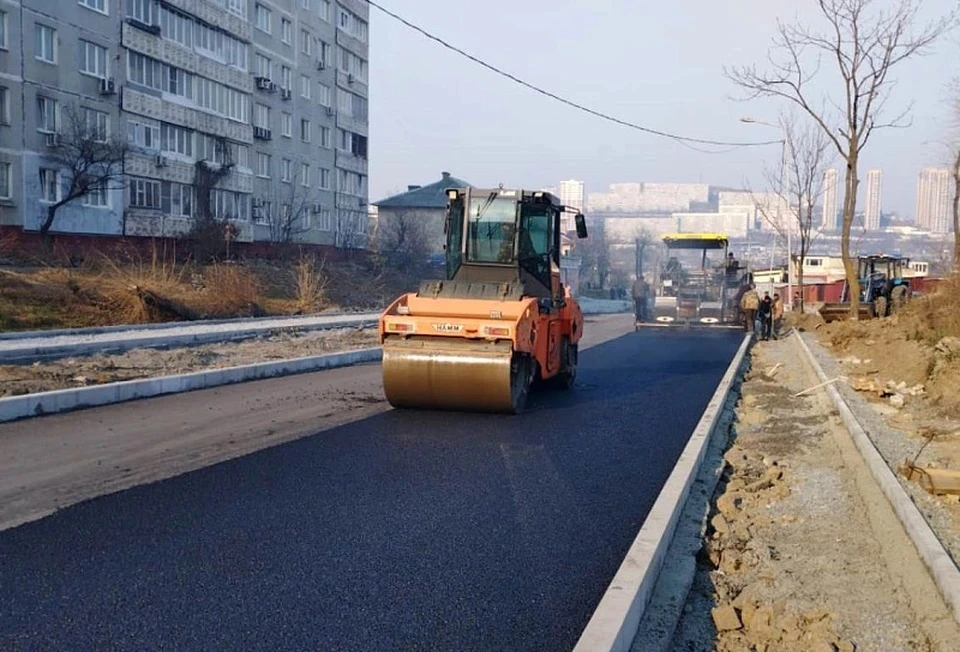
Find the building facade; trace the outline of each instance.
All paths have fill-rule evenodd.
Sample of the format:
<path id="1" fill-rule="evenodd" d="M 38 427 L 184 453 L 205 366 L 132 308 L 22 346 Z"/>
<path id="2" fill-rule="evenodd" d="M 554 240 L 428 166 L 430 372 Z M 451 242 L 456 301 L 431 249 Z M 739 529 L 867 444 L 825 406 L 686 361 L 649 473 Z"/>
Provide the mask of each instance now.
<path id="1" fill-rule="evenodd" d="M 556 194 L 563 205 L 574 208 L 581 213 L 585 211 L 585 189 L 583 181 L 575 180 L 570 179 L 559 182 Z M 561 218 L 561 227 L 564 233 L 575 230 L 574 213 L 565 212 Z"/>
<path id="2" fill-rule="evenodd" d="M 876 231 L 880 229 L 881 222 L 882 194 L 882 170 L 878 169 L 872 169 L 867 172 L 866 199 L 864 213 L 864 228 L 869 231 Z"/>
<path id="3" fill-rule="evenodd" d="M 827 231 L 835 231 L 839 230 L 838 214 L 838 186 L 839 174 L 837 169 L 832 168 L 825 171 L 824 175 L 823 186 L 822 214 L 821 227 Z"/>
<path id="4" fill-rule="evenodd" d="M 200 214 L 234 223 L 238 241 L 292 241 L 350 247 L 365 246 L 367 229 L 368 77 L 368 5 L 360 0 L 81 0 L 59 3 L 54 13 L 48 0 L 0 1 L 0 137 L 0 223 L 36 232 L 49 204 L 62 198 L 69 171 L 55 167 L 48 156 L 57 138 L 63 138 L 65 115 L 78 110 L 101 137 L 121 137 L 130 147 L 123 162 L 124 182 L 68 203 L 58 211 L 52 232 L 77 234 L 176 237 L 189 232 Z"/>
<path id="5" fill-rule="evenodd" d="M 944 234 L 950 232 L 951 220 L 951 204 L 953 197 L 953 182 L 949 169 L 925 168 L 919 174 L 917 189 L 916 212 L 916 222 L 918 227 L 939 234 Z"/>

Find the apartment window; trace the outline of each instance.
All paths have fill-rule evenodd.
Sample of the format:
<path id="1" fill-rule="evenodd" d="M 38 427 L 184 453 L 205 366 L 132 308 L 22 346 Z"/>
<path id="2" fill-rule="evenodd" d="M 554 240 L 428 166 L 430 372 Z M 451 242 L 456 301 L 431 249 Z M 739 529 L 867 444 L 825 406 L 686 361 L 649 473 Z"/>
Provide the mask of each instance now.
<path id="1" fill-rule="evenodd" d="M 106 180 L 102 180 L 92 187 L 84 196 L 82 202 L 83 206 L 88 207 L 108 207 L 108 202 L 107 187 Z"/>
<path id="2" fill-rule="evenodd" d="M 134 208 L 157 209 L 161 209 L 161 203 L 160 182 L 155 180 L 139 178 L 132 178 L 129 185 L 130 191 L 130 206 Z"/>
<path id="3" fill-rule="evenodd" d="M 228 159 L 239 167 L 248 167 L 248 150 L 247 146 L 229 142 L 225 142 L 215 137 L 204 134 L 199 134 L 197 149 L 197 158 L 219 165 L 225 163 Z"/>
<path id="4" fill-rule="evenodd" d="M 280 84 L 282 89 L 292 90 L 292 73 L 290 68 L 286 66 L 281 66 L 281 80 Z"/>
<path id="5" fill-rule="evenodd" d="M 0 124 L 5 125 L 11 124 L 10 123 L 9 89 L 6 87 L 0 87 Z"/>
<path id="6" fill-rule="evenodd" d="M 108 74 L 107 64 L 108 58 L 107 48 L 82 40 L 80 40 L 80 72 L 99 78 L 106 78 Z"/>
<path id="7" fill-rule="evenodd" d="M 292 41 L 292 22 L 284 18 L 281 23 L 281 41 L 289 45 Z"/>
<path id="8" fill-rule="evenodd" d="M 190 217 L 193 215 L 194 195 L 194 190 L 193 186 L 184 184 L 170 183 L 170 215 L 177 217 Z"/>
<path id="9" fill-rule="evenodd" d="M 310 120 L 306 119 L 301 119 L 300 123 L 301 127 L 300 132 L 301 130 L 300 137 L 303 142 L 310 142 L 311 138 L 311 125 Z"/>
<path id="10" fill-rule="evenodd" d="M 342 89 L 337 92 L 338 108 L 340 115 L 352 117 L 359 120 L 365 120 L 367 117 L 367 99 L 358 95 Z"/>
<path id="11" fill-rule="evenodd" d="M 268 106 L 261 104 L 256 104 L 254 111 L 254 126 L 267 129 L 270 129 L 270 109 Z"/>
<path id="12" fill-rule="evenodd" d="M 300 38 L 300 42 L 301 52 L 307 55 L 311 55 L 311 37 L 310 33 L 306 30 L 301 30 Z"/>
<path id="13" fill-rule="evenodd" d="M 257 76 L 271 78 L 271 60 L 263 55 L 256 53 L 255 58 L 255 68 Z"/>
<path id="14" fill-rule="evenodd" d="M 265 178 L 269 178 L 270 176 L 271 158 L 269 154 L 258 152 L 257 155 L 257 168 L 256 172 L 258 176 Z"/>
<path id="15" fill-rule="evenodd" d="M 0 49 L 8 49 L 7 42 L 7 12 L 0 11 Z"/>
<path id="16" fill-rule="evenodd" d="M 331 131 L 329 127 L 321 126 L 320 129 L 320 146 L 324 148 L 331 148 Z"/>
<path id="17" fill-rule="evenodd" d="M 37 130 L 46 133 L 53 133 L 58 131 L 59 123 L 59 102 L 41 96 L 37 98 L 38 116 L 37 120 L 38 124 Z"/>
<path id="18" fill-rule="evenodd" d="M 311 99 L 311 85 L 309 77 L 301 74 L 301 96 L 306 99 Z"/>
<path id="19" fill-rule="evenodd" d="M 153 25 L 157 23 L 158 11 L 159 8 L 156 0 L 126 0 L 126 16 L 146 25 Z"/>
<path id="20" fill-rule="evenodd" d="M 331 61 L 330 52 L 330 45 L 322 40 L 318 41 L 319 55 L 320 60 L 326 63 Z"/>
<path id="21" fill-rule="evenodd" d="M 292 161 L 288 159 L 283 159 L 281 162 L 281 180 L 284 182 L 291 182 L 292 166 Z"/>
<path id="22" fill-rule="evenodd" d="M 300 217 L 301 225 L 301 229 L 305 231 L 310 229 L 311 225 L 311 215 L 310 210 L 307 210 L 308 207 L 304 207 L 304 209 L 301 213 Z"/>
<path id="23" fill-rule="evenodd" d="M 229 65 L 242 70 L 247 70 L 247 45 L 226 33 L 200 22 L 195 22 L 195 42 L 197 50 L 206 57 L 224 61 Z"/>
<path id="24" fill-rule="evenodd" d="M 340 71 L 352 75 L 362 82 L 366 83 L 367 79 L 367 62 L 353 53 L 341 46 L 339 50 L 338 66 Z"/>
<path id="25" fill-rule="evenodd" d="M 255 8 L 255 24 L 258 29 L 267 33 L 271 33 L 272 12 L 262 5 L 257 4 Z"/>
<path id="26" fill-rule="evenodd" d="M 0 199 L 10 199 L 12 196 L 12 180 L 11 176 L 12 170 L 11 164 L 7 162 L 0 162 Z"/>
<path id="27" fill-rule="evenodd" d="M 91 109 L 85 109 L 85 128 L 88 135 L 98 142 L 107 142 L 109 135 L 109 115 L 104 112 Z"/>
<path id="28" fill-rule="evenodd" d="M 82 6 L 99 12 L 107 15 L 107 0 L 78 0 L 78 4 Z"/>
<path id="29" fill-rule="evenodd" d="M 305 10 L 309 10 L 310 8 L 310 0 L 301 0 L 301 8 Z"/>
<path id="30" fill-rule="evenodd" d="M 56 63 L 56 55 L 57 51 L 56 42 L 56 30 L 52 28 L 38 23 L 35 26 L 35 58 L 48 63 Z"/>
<path id="31" fill-rule="evenodd" d="M 319 216 L 318 223 L 318 229 L 325 231 L 331 231 L 333 225 L 332 214 L 330 209 L 321 209 Z"/>
<path id="32" fill-rule="evenodd" d="M 39 172 L 40 188 L 40 200 L 45 202 L 54 203 L 58 201 L 60 197 L 60 176 L 57 170 L 46 168 L 40 168 Z"/>
<path id="33" fill-rule="evenodd" d="M 187 47 L 192 47 L 193 39 L 193 31 L 194 22 L 192 18 L 170 8 L 166 5 L 161 5 L 161 26 L 163 37 L 174 41 Z"/>
<path id="34" fill-rule="evenodd" d="M 248 97 L 241 92 L 205 78 L 197 77 L 196 101 L 199 106 L 239 122 L 248 122 Z"/>
<path id="35" fill-rule="evenodd" d="M 329 0 L 318 0 L 318 14 L 321 19 L 327 22 L 330 22 L 330 4 Z"/>
<path id="36" fill-rule="evenodd" d="M 230 12 L 242 18 L 246 18 L 246 0 L 217 0 L 221 6 L 225 8 Z"/>
<path id="37" fill-rule="evenodd" d="M 194 152 L 194 132 L 187 128 L 165 123 L 161 123 L 161 149 L 166 152 L 178 154 L 185 156 L 192 157 Z"/>
<path id="38" fill-rule="evenodd" d="M 160 62 L 140 54 L 128 50 L 128 80 L 134 83 L 150 88 L 161 90 L 163 85 L 163 66 Z"/>
<path id="39" fill-rule="evenodd" d="M 325 168 L 319 168 L 319 186 L 321 189 L 328 190 L 330 189 L 330 170 Z"/>
<path id="40" fill-rule="evenodd" d="M 299 176 L 300 180 L 301 186 L 306 187 L 310 186 L 310 176 L 309 164 L 305 163 L 301 163 L 300 174 Z"/>
<path id="41" fill-rule="evenodd" d="M 292 137 L 292 115 L 288 113 L 281 113 L 281 135 L 288 138 Z"/>
<path id="42" fill-rule="evenodd" d="M 238 221 L 247 221 L 249 217 L 249 196 L 236 192 L 216 189 L 211 191 L 210 202 L 213 215 L 219 219 L 234 219 Z"/>
<path id="43" fill-rule="evenodd" d="M 330 87 L 322 83 L 318 83 L 319 105 L 326 107 L 331 107 L 331 91 Z"/>
<path id="44" fill-rule="evenodd" d="M 343 193 L 353 195 L 357 195 L 362 196 L 363 192 L 364 181 L 363 176 L 358 173 L 348 171 L 340 169 L 338 172 L 338 190 Z"/>
<path id="45" fill-rule="evenodd" d="M 169 66 L 163 65 L 167 72 L 163 89 L 167 92 L 176 95 L 189 99 L 193 99 L 194 77 L 193 75 L 183 70 Z"/>
<path id="46" fill-rule="evenodd" d="M 158 123 L 148 123 L 135 120 L 130 120 L 127 124 L 127 130 L 128 142 L 133 145 L 140 147 L 154 150 L 160 148 L 160 128 Z"/>

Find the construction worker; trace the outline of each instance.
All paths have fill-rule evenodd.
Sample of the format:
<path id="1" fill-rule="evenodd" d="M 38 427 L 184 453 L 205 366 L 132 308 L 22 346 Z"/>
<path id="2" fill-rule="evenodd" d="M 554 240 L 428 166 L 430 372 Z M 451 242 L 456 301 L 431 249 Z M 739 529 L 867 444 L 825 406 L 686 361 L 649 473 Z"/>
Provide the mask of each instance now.
<path id="1" fill-rule="evenodd" d="M 740 305 L 744 318 L 744 327 L 746 332 L 753 332 L 757 313 L 760 303 L 759 296 L 755 288 L 755 284 L 750 282 L 749 287 L 743 295 L 740 301 Z"/>
<path id="2" fill-rule="evenodd" d="M 773 326 L 772 335 L 774 340 L 779 339 L 779 336 L 784 312 L 784 308 L 782 300 L 779 294 L 775 292 L 773 299 L 772 310 Z"/>
<path id="3" fill-rule="evenodd" d="M 763 340 L 769 340 L 771 336 L 772 322 L 772 308 L 773 302 L 768 292 L 765 292 L 763 298 L 760 302 L 758 311 L 758 315 L 761 327 L 761 333 L 760 335 Z"/>
<path id="4" fill-rule="evenodd" d="M 642 276 L 638 276 L 633 285 L 632 292 L 635 305 L 635 317 L 637 322 L 645 322 L 647 319 L 647 309 L 648 303 L 649 287 Z"/>

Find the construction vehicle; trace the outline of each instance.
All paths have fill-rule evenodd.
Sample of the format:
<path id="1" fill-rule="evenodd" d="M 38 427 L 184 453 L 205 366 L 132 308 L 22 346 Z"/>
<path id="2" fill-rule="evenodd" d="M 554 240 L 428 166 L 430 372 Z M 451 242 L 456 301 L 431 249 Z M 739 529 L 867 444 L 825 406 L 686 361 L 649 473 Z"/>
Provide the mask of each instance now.
<path id="1" fill-rule="evenodd" d="M 729 239 L 723 233 L 672 233 L 661 236 L 667 251 L 667 261 L 661 267 L 653 301 L 652 320 L 644 320 L 637 314 L 635 330 L 653 326 L 731 328 L 738 328 L 738 310 L 735 299 L 739 287 L 746 281 L 746 268 L 728 254 Z M 699 251 L 698 265 L 684 267 L 680 259 L 680 252 Z M 708 260 L 709 251 L 722 252 L 722 260 Z"/>
<path id="2" fill-rule="evenodd" d="M 568 211 L 551 192 L 516 189 L 480 189 L 468 187 L 448 189 L 445 228 L 446 271 L 443 280 L 422 281 L 418 291 L 401 295 L 380 315 L 379 336 L 382 347 L 383 387 L 387 399 L 393 407 L 509 413 L 519 413 L 524 409 L 530 389 L 536 384 L 568 389 L 574 384 L 584 320 L 580 307 L 560 278 L 561 214 Z M 575 222 L 578 238 L 588 237 L 584 216 L 576 211 Z"/>
<path id="3" fill-rule="evenodd" d="M 909 259 L 903 257 L 880 254 L 858 256 L 858 277 L 860 287 L 858 319 L 862 320 L 888 316 L 900 311 L 907 303 L 911 295 L 910 280 L 904 277 L 904 270 L 909 268 Z M 848 319 L 850 314 L 849 284 L 844 283 L 840 302 L 829 302 L 822 305 L 819 312 L 826 323 Z"/>

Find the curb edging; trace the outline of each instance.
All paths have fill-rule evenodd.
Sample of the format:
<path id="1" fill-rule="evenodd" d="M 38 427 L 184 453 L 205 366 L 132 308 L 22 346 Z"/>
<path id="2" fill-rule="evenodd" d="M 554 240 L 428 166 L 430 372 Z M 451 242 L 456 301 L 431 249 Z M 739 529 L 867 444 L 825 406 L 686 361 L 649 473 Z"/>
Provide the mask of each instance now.
<path id="1" fill-rule="evenodd" d="M 72 389 L 66 389 L 0 398 L 0 423 L 38 416 L 61 413 L 91 407 L 101 406 L 134 400 L 210 388 L 243 382 L 348 366 L 381 360 L 382 352 L 380 346 L 341 352 L 193 372 L 189 373 L 117 382 Z"/>
<path id="2" fill-rule="evenodd" d="M 729 399 L 741 375 L 753 341 L 752 335 L 747 334 L 707 406 L 625 557 L 576 644 L 573 652 L 629 651 L 654 590 L 690 491 L 699 474 L 709 444 L 729 411 Z"/>
<path id="3" fill-rule="evenodd" d="M 824 389 L 830 397 L 872 476 L 883 492 L 921 557 L 945 601 L 949 606 L 956 622 L 960 625 L 960 571 L 909 495 L 900 483 L 839 391 L 832 385 L 826 385 Z M 829 379 L 798 330 L 797 339 L 813 369 L 821 382 L 827 382 Z"/>

